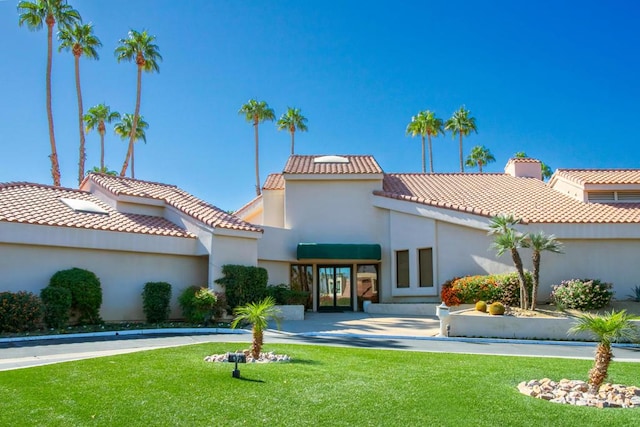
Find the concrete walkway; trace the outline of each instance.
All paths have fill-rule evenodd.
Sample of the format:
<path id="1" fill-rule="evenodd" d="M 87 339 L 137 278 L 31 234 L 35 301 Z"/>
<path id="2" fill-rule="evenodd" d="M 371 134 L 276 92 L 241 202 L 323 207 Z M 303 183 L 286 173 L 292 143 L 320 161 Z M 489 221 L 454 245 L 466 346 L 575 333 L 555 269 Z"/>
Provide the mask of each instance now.
<path id="1" fill-rule="evenodd" d="M 414 351 L 525 356 L 536 357 L 593 358 L 595 343 L 476 339 L 465 338 L 438 338 L 439 324 L 437 318 L 428 316 L 400 317 L 362 313 L 306 313 L 304 321 L 286 321 L 281 323 L 281 328 L 268 330 L 265 337 L 267 345 L 271 343 L 304 344 Z M 161 348 L 212 342 L 239 343 L 229 351 L 235 351 L 251 342 L 250 330 L 213 329 L 165 330 L 114 332 L 68 336 L 55 336 L 0 340 L 0 371 L 23 368 L 90 358 L 115 355 Z M 640 362 L 640 346 L 618 346 L 613 350 L 617 361 Z"/>

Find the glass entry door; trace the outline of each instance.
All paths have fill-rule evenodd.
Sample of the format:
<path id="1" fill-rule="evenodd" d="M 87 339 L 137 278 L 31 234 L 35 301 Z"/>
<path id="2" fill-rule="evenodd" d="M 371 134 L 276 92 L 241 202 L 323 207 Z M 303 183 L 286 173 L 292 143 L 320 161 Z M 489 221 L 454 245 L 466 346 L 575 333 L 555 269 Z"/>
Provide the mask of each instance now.
<path id="1" fill-rule="evenodd" d="M 318 266 L 318 309 L 321 311 L 340 310 L 338 311 L 352 310 L 352 290 L 351 288 L 352 266 Z"/>

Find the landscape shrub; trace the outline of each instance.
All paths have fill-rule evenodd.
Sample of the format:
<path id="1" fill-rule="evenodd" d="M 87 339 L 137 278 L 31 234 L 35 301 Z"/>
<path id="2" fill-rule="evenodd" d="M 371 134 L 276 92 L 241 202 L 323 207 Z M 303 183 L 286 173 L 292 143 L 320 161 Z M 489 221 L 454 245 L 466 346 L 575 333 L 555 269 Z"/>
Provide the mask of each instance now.
<path id="1" fill-rule="evenodd" d="M 68 288 L 47 286 L 41 290 L 40 297 L 44 306 L 44 320 L 48 328 L 62 328 L 66 327 L 69 321 L 70 312 L 72 304 L 72 299 L 71 292 Z"/>
<path id="2" fill-rule="evenodd" d="M 462 304 L 474 304 L 479 301 L 484 301 L 488 303 L 499 301 L 508 306 L 519 306 L 519 279 L 517 273 L 511 273 L 492 275 L 484 275 L 470 276 L 452 279 L 444 283 L 441 288 L 441 297 L 443 302 L 448 306 L 456 306 Z M 530 294 L 532 286 L 532 276 L 529 272 L 525 272 L 526 286 Z"/>
<path id="3" fill-rule="evenodd" d="M 261 267 L 234 265 L 223 265 L 222 270 L 224 277 L 218 279 L 214 282 L 225 287 L 225 293 L 229 307 L 233 308 L 262 300 L 266 295 L 267 291 L 268 275 L 267 270 Z"/>
<path id="4" fill-rule="evenodd" d="M 11 292 L 0 292 L 0 332 L 18 332 L 33 331 L 38 329 L 42 326 L 43 308 L 41 299 L 36 295 L 30 292 L 20 291 L 15 293 Z"/>
<path id="5" fill-rule="evenodd" d="M 203 323 L 207 323 L 212 320 L 221 317 L 227 307 L 227 302 L 225 296 L 205 287 L 192 286 L 184 289 L 179 298 L 179 303 L 181 307 L 183 315 L 188 322 L 198 324 Z"/>
<path id="6" fill-rule="evenodd" d="M 171 292 L 172 288 L 171 284 L 164 282 L 149 282 L 145 284 L 142 294 L 143 300 L 143 311 L 148 323 L 158 323 L 165 322 L 169 319 L 170 310 Z"/>
<path id="7" fill-rule="evenodd" d="M 570 279 L 562 282 L 558 285 L 553 286 L 551 296 L 552 302 L 561 309 L 572 309 L 585 310 L 598 309 L 607 306 L 613 297 L 612 284 L 603 282 L 597 279 Z"/>
<path id="8" fill-rule="evenodd" d="M 62 287 L 67 289 L 71 292 L 72 302 L 71 310 L 72 315 L 78 315 L 78 323 L 83 324 L 95 324 L 102 323 L 98 312 L 102 303 L 102 291 L 99 279 L 94 273 L 84 269 L 76 268 L 58 271 L 51 277 L 49 286 L 54 287 Z"/>
<path id="9" fill-rule="evenodd" d="M 491 304 L 490 304 L 488 309 L 490 315 L 504 315 L 505 313 L 505 306 L 500 302 L 497 301 Z"/>
<path id="10" fill-rule="evenodd" d="M 275 300 L 277 305 L 306 305 L 309 298 L 309 291 L 292 290 L 287 284 L 275 285 L 267 286 L 266 292 L 266 296 L 271 296 Z"/>

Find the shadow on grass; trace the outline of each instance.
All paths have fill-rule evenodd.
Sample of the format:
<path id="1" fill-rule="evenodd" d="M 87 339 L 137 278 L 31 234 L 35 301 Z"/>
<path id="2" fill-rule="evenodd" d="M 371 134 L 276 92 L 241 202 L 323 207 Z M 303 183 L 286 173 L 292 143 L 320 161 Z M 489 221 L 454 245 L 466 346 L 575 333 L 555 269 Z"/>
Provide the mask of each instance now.
<path id="1" fill-rule="evenodd" d="M 288 363 L 294 364 L 309 365 L 320 365 L 323 363 L 321 362 L 316 360 L 302 359 L 291 359 Z"/>
<path id="2" fill-rule="evenodd" d="M 238 379 L 243 381 L 250 382 L 261 383 L 265 383 L 265 381 L 263 380 L 247 378 L 247 377 L 240 376 Z"/>

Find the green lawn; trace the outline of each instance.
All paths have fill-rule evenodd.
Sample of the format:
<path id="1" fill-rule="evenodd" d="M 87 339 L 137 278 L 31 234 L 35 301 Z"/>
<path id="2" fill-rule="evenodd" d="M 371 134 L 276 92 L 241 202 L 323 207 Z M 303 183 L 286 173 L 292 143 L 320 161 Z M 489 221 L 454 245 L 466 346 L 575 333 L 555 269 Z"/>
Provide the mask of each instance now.
<path id="1" fill-rule="evenodd" d="M 230 426 L 242 425 L 289 426 L 374 426 L 491 425 L 518 426 L 545 425 L 553 426 L 636 425 L 640 416 L 640 409 L 600 409 L 554 404 L 520 395 L 515 388 L 520 381 L 543 377 L 585 379 L 592 361 L 542 358 L 527 358 L 371 350 L 299 345 L 266 345 L 265 350 L 289 354 L 295 360 L 291 363 L 239 365 L 243 379 L 231 378 L 232 364 L 208 363 L 202 361 L 205 355 L 237 350 L 242 344 L 214 343 L 144 352 L 12 371 L 0 372 L 0 425 L 87 426 Z M 613 382 L 638 385 L 639 364 L 613 362 L 609 376 Z"/>

